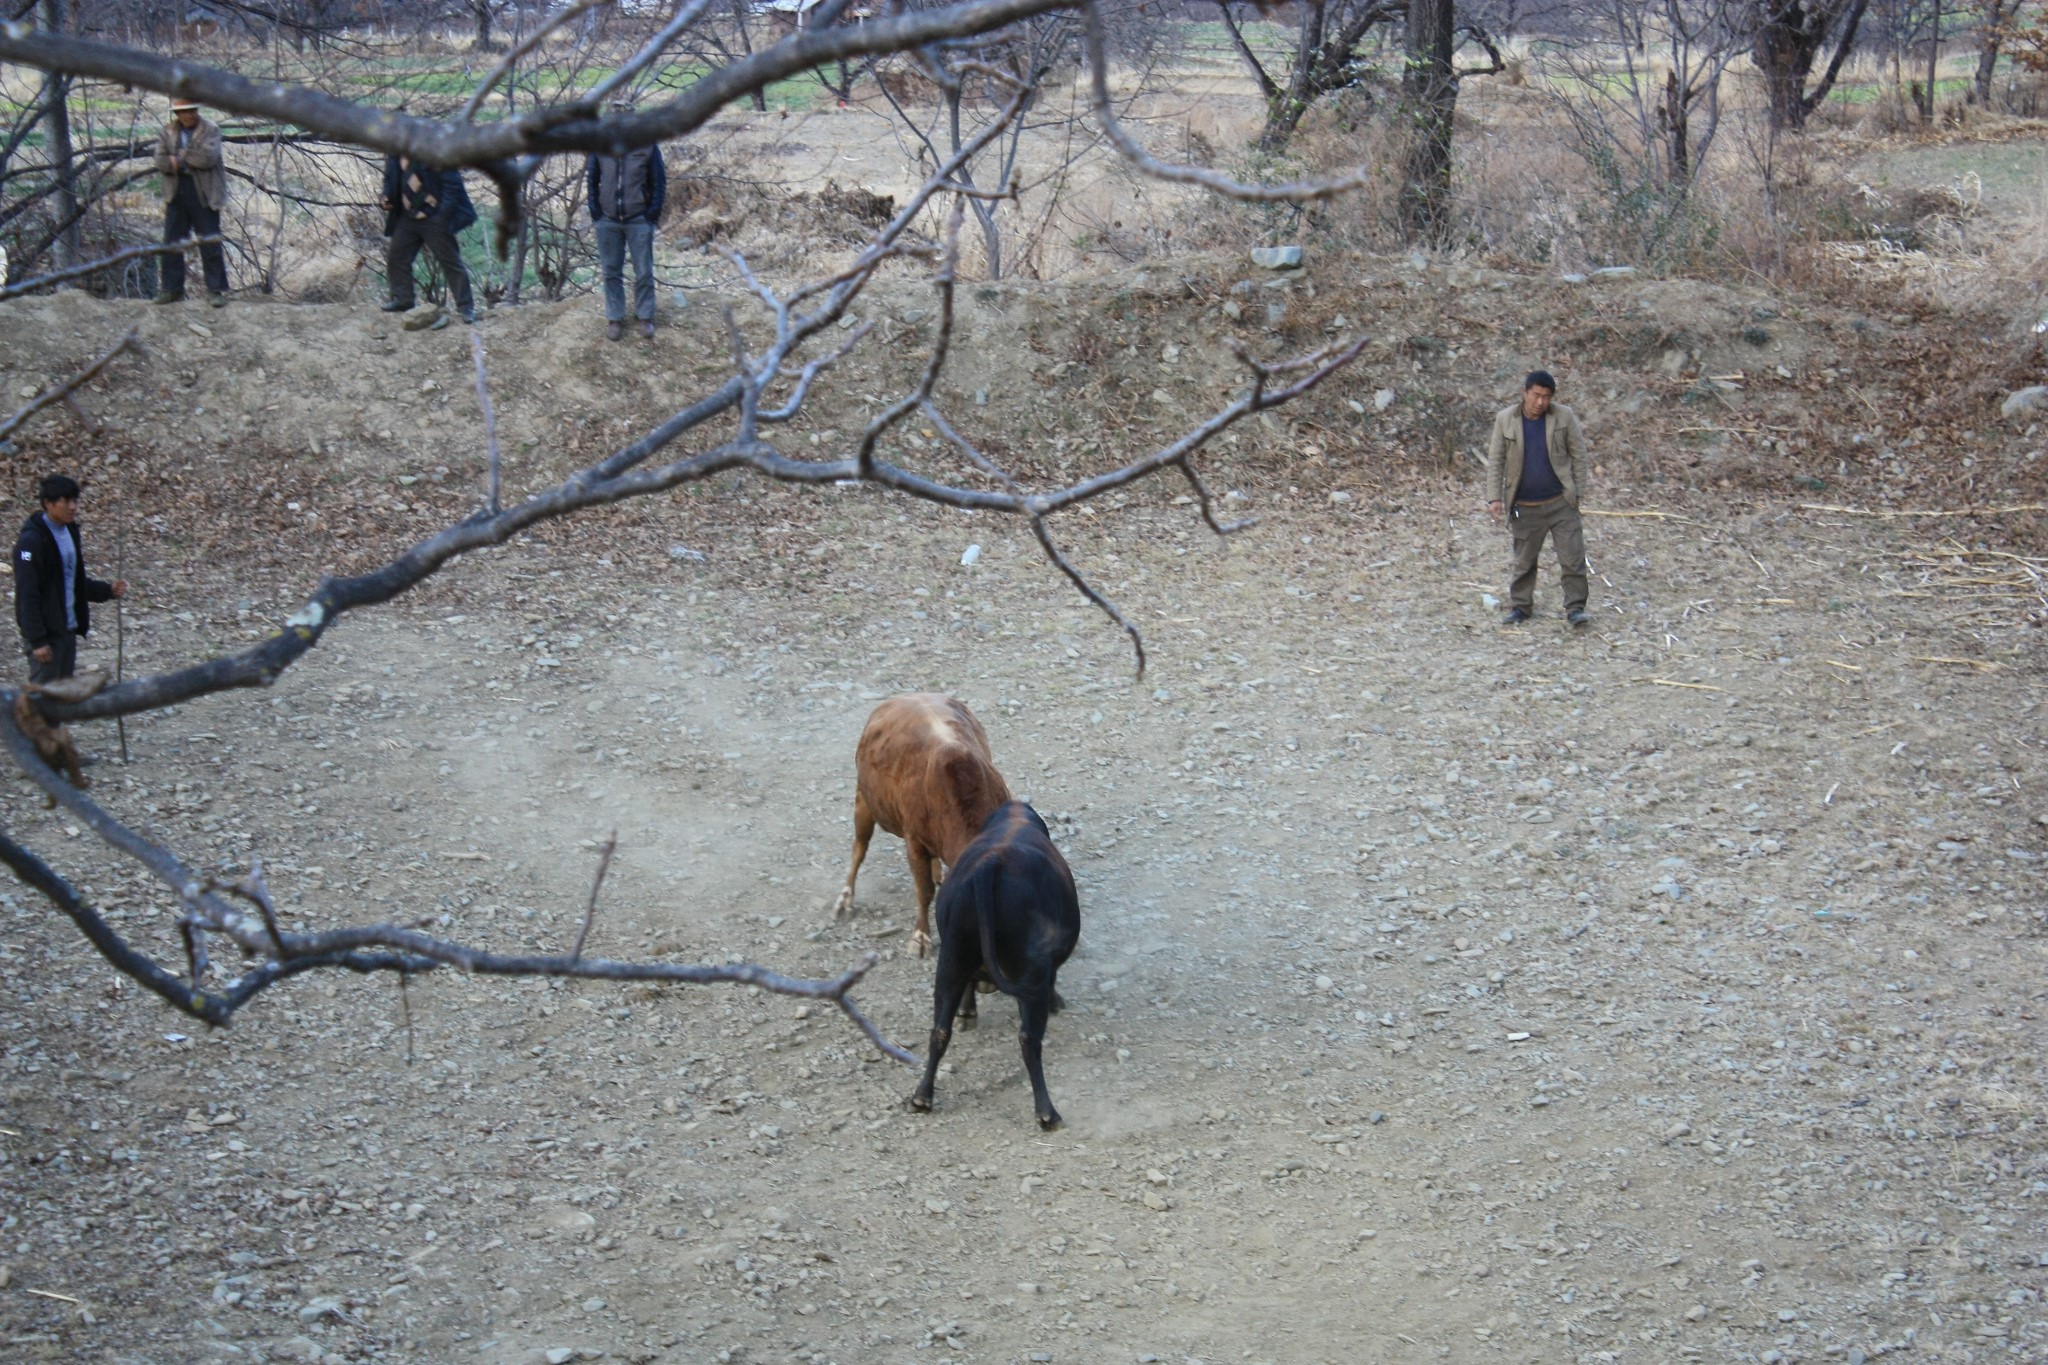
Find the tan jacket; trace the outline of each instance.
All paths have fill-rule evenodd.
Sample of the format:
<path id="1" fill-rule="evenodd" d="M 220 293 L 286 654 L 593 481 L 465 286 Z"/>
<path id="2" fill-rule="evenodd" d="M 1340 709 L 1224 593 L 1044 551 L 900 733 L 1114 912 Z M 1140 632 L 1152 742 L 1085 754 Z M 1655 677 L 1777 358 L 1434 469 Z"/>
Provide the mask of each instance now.
<path id="1" fill-rule="evenodd" d="M 1524 459 L 1521 405 L 1519 401 L 1497 413 L 1488 439 L 1485 492 L 1488 502 L 1499 502 L 1511 511 L 1521 479 Z M 1585 438 L 1578 418 L 1570 407 L 1554 403 L 1545 417 L 1545 435 L 1550 461 L 1570 506 L 1577 508 L 1588 482 Z"/>
<path id="2" fill-rule="evenodd" d="M 201 200 L 207 208 L 217 211 L 224 205 L 227 188 L 227 178 L 222 158 L 222 137 L 218 126 L 202 117 L 193 129 L 183 156 L 183 169 L 193 176 Z M 154 162 L 163 179 L 163 192 L 166 203 L 175 196 L 178 175 L 173 171 L 172 158 L 176 153 L 180 128 L 175 118 L 161 131 Z"/>

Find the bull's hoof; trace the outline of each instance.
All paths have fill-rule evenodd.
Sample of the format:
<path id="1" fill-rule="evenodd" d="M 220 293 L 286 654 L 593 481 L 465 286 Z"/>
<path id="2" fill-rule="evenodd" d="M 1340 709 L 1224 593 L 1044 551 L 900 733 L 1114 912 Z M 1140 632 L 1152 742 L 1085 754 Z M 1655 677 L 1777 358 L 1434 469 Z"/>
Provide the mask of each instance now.
<path id="1" fill-rule="evenodd" d="M 1042 1131 L 1049 1132 L 1055 1131 L 1063 1127 L 1063 1120 L 1056 1110 L 1049 1110 L 1038 1115 L 1037 1120 Z"/>
<path id="2" fill-rule="evenodd" d="M 963 1031 L 971 1031 L 978 1028 L 979 1020 L 978 1013 L 970 1013 L 964 1012 L 956 1015 L 956 1023 L 958 1028 Z"/>
<path id="3" fill-rule="evenodd" d="M 933 1105 L 931 1096 L 926 1094 L 912 1094 L 907 1103 L 912 1110 L 927 1113 L 931 1112 Z"/>
<path id="4" fill-rule="evenodd" d="M 912 933 L 909 940 L 909 945 L 917 958 L 923 959 L 929 956 L 931 944 L 931 938 L 927 932 L 919 930 Z"/>
<path id="5" fill-rule="evenodd" d="M 834 920 L 844 919 L 852 909 L 853 893 L 849 887 L 841 891 L 834 903 L 832 910 Z"/>

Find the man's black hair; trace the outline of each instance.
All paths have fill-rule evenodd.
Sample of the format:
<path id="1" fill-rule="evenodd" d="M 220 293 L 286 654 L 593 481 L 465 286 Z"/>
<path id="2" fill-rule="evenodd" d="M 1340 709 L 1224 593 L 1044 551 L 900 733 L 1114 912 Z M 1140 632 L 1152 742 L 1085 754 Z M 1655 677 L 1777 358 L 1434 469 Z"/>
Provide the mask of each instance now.
<path id="1" fill-rule="evenodd" d="M 1554 395 L 1557 390 L 1557 384 L 1553 377 L 1547 370 L 1536 370 L 1529 373 L 1524 380 L 1524 390 L 1539 386 L 1546 388 Z"/>
<path id="2" fill-rule="evenodd" d="M 77 481 L 68 476 L 56 474 L 45 477 L 41 482 L 38 496 L 41 503 L 46 504 L 65 499 L 75 500 L 80 496 L 81 488 Z"/>

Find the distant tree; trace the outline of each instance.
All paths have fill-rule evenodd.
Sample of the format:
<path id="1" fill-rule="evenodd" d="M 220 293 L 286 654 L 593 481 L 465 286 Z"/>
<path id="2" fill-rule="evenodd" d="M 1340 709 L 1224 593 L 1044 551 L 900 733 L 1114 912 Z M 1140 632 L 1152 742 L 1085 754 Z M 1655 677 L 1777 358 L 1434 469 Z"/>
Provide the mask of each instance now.
<path id="1" fill-rule="evenodd" d="M 1984 0 L 1977 30 L 1979 55 L 1970 98 L 1972 103 L 1986 107 L 1990 102 L 1996 66 L 2007 30 L 2020 8 L 2019 0 Z"/>
<path id="2" fill-rule="evenodd" d="M 1772 126 L 1780 130 L 1799 130 L 1832 88 L 1852 48 L 1870 0 L 1759 0 L 1751 53 L 1764 77 Z M 1832 41 L 1835 48 L 1818 85 L 1809 91 L 1807 86 L 1816 62 Z"/>
<path id="3" fill-rule="evenodd" d="M 1409 123 L 1410 139 L 1400 198 L 1402 223 L 1411 239 L 1442 242 L 1450 229 L 1455 107 L 1463 77 L 1499 73 L 1506 65 L 1492 38 L 1475 24 L 1459 24 L 1456 0 L 1407 0 L 1406 33 L 1401 89 L 1401 113 Z M 1460 68 L 1455 64 L 1460 49 L 1469 42 L 1480 46 L 1491 61 L 1487 67 Z"/>
<path id="4" fill-rule="evenodd" d="M 1285 149 L 1309 109 L 1321 98 L 1359 85 L 1373 69 L 1360 50 L 1376 25 L 1401 19 L 1407 0 L 1310 0 L 1298 6 L 1298 30 L 1284 69 L 1272 61 L 1273 53 L 1262 59 L 1248 38 L 1242 23 L 1244 10 L 1267 11 L 1267 4 L 1246 5 L 1224 0 L 1217 6 L 1227 33 L 1259 88 L 1266 105 L 1266 119 L 1256 145 L 1261 152 L 1274 155 Z"/>

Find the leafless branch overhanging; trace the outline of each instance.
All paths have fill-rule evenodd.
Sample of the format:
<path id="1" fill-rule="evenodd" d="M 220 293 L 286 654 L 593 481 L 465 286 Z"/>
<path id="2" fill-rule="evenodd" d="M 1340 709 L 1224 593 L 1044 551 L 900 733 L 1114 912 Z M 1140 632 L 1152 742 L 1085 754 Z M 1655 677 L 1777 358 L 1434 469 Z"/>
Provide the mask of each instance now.
<path id="1" fill-rule="evenodd" d="M 1025 109 L 1032 87 L 1021 82 L 998 115 L 945 159 L 842 270 L 781 291 L 757 277 L 742 255 L 728 255 L 737 279 L 764 311 L 771 335 L 756 348 L 731 314 L 734 374 L 634 441 L 509 508 L 500 503 L 499 464 L 481 343 L 473 351 L 490 461 L 484 507 L 364 574 L 327 577 L 275 633 L 247 649 L 119 683 L 78 704 L 37 703 L 56 722 L 120 717 L 278 680 L 346 612 L 396 599 L 459 558 L 556 519 L 744 468 L 792 484 L 863 482 L 936 504 L 1024 518 L 1051 563 L 1130 637 L 1143 675 L 1142 635 L 1059 549 L 1047 524 L 1052 516 L 1171 467 L 1196 489 L 1204 522 L 1221 536 L 1250 524 L 1220 522 L 1194 460 L 1207 443 L 1243 417 L 1286 404 L 1358 356 L 1365 338 L 1278 363 L 1238 352 L 1251 378 L 1244 392 L 1177 437 L 1087 479 L 1034 493 L 992 459 L 944 413 L 938 383 L 953 353 L 958 234 L 974 188 L 961 171 Z M 623 962 L 583 957 L 603 876 L 602 866 L 571 951 L 556 955 L 501 954 L 438 938 L 394 922 L 299 934 L 281 922 L 260 865 L 232 883 L 214 883 L 47 768 L 11 722 L 0 733 L 15 763 L 101 841 L 142 865 L 179 899 L 183 974 L 136 948 L 35 852 L 0 830 L 0 860 L 53 901 L 113 966 L 185 1013 L 219 1025 L 273 983 L 318 967 L 408 976 L 448 965 L 466 972 L 688 984 L 741 983 L 792 996 L 832 1000 L 881 1051 L 905 1061 L 847 994 L 875 963 L 872 955 L 837 977 L 801 981 L 758 966 Z M 1040 0 L 977 0 L 792 36 L 710 76 L 650 113 L 592 122 L 582 101 L 489 126 L 399 117 L 284 83 L 255 84 L 229 73 L 68 37 L 5 29 L 0 59 L 123 79 L 444 164 L 481 165 L 514 195 L 542 151 L 627 148 L 690 131 L 726 103 L 789 71 L 843 54 L 916 51 L 943 64 L 946 40 L 988 33 L 1017 18 L 1075 6 Z M 775 429 L 800 415 L 820 379 L 871 335 L 864 325 L 827 350 L 817 346 L 889 261 L 931 259 L 941 320 L 915 382 L 871 421 L 851 449 L 833 459 L 790 456 L 775 445 Z M 1251 186 L 1156 160 L 1117 122 L 1106 93 L 1108 53 L 1094 7 L 1082 4 L 1097 112 L 1106 134 L 1143 173 L 1249 199 L 1326 198 L 1351 181 Z M 893 461 L 880 448 L 894 426 L 921 412 L 996 488 L 967 486 Z M 953 199 L 938 244 L 918 238 L 915 227 L 942 196 Z M 45 402 L 61 401 L 134 342 L 132 334 Z M 209 945 L 225 938 L 247 962 L 223 981 Z M 729 419 L 730 434 L 659 462 L 655 457 Z M 614 78 L 660 56 L 643 48 Z"/>

